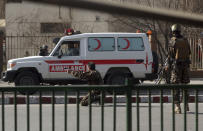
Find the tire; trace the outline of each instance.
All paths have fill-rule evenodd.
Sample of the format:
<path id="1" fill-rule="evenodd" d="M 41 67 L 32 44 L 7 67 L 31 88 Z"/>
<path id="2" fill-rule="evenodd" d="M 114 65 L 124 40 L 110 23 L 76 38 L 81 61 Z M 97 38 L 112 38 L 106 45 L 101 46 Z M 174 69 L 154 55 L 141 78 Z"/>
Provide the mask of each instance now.
<path id="1" fill-rule="evenodd" d="M 15 86 L 30 86 L 39 85 L 40 83 L 39 79 L 37 74 L 30 71 L 24 71 L 20 73 L 19 73 L 15 79 Z M 30 94 L 33 94 L 37 91 L 18 91 L 22 94 L 28 94 L 26 93 Z"/>
<path id="2" fill-rule="evenodd" d="M 126 77 L 129 77 L 123 72 L 113 72 L 107 79 L 107 84 L 112 85 L 125 85 L 125 81 Z M 116 91 L 116 94 L 119 95 L 123 95 L 124 93 L 124 91 Z M 110 93 L 108 94 L 113 94 L 113 92 L 111 91 L 107 91 Z"/>
<path id="3" fill-rule="evenodd" d="M 125 73 L 121 72 L 115 72 L 111 74 L 107 79 L 107 84 L 112 85 L 125 85 L 125 80 L 127 76 L 126 77 Z"/>

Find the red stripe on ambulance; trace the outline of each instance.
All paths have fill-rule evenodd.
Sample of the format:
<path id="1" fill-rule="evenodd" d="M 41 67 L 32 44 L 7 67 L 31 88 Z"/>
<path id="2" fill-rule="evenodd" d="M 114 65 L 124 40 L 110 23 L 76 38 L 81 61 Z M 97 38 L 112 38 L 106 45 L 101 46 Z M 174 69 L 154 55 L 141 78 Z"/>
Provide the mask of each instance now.
<path id="1" fill-rule="evenodd" d="M 74 63 L 74 60 L 46 60 L 45 62 L 49 64 L 70 64 Z"/>
<path id="2" fill-rule="evenodd" d="M 127 60 L 125 59 L 126 60 L 122 59 L 118 60 L 120 59 L 116 60 L 79 60 L 79 63 L 86 64 L 88 64 L 88 62 L 94 62 L 96 64 L 141 64 L 141 62 L 137 62 L 136 59 L 129 59 Z M 46 60 L 45 62 L 49 64 L 73 64 L 74 62 L 74 60 Z"/>
<path id="3" fill-rule="evenodd" d="M 147 67 L 152 64 L 152 62 L 148 62 L 148 54 L 146 54 L 146 63 L 142 62 L 135 61 L 137 60 L 135 59 L 127 59 L 123 60 L 125 59 L 108 60 L 78 60 L 80 61 L 76 60 L 78 63 L 79 64 L 83 64 L 81 65 L 65 65 L 66 64 L 74 64 L 74 60 L 46 60 L 45 62 L 52 65 L 49 66 L 49 71 L 52 72 L 65 72 L 64 68 L 67 68 L 73 70 L 78 70 L 85 71 L 85 65 L 86 65 L 90 62 L 94 62 L 96 64 L 144 64 L 147 71 Z M 63 65 L 59 65 L 61 64 L 65 64 Z"/>

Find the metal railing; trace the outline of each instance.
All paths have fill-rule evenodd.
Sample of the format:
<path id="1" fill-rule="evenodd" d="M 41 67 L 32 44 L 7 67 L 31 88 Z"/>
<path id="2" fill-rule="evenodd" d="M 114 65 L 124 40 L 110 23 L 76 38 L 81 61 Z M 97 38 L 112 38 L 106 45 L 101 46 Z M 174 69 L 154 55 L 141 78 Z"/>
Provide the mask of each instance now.
<path id="1" fill-rule="evenodd" d="M 163 92 L 166 90 L 171 90 L 172 92 L 171 111 L 172 109 L 171 115 L 172 119 L 171 120 L 172 125 L 171 126 L 172 131 L 176 131 L 176 122 L 174 108 L 174 90 L 180 88 L 183 92 L 184 109 L 183 118 L 184 117 L 182 130 L 187 131 L 187 121 L 186 100 L 186 90 L 193 90 L 195 98 L 195 122 L 194 120 L 195 126 L 195 131 L 199 131 L 199 123 L 198 96 L 199 90 L 202 90 L 203 85 L 154 85 L 120 86 L 110 86 L 106 85 L 96 86 L 84 86 L 71 86 L 49 87 L 0 87 L 1 97 L 1 130 L 6 131 L 5 126 L 7 117 L 5 117 L 5 113 L 8 112 L 5 108 L 6 107 L 5 102 L 5 96 L 8 92 L 12 93 L 13 97 L 14 119 L 14 131 L 16 131 L 19 129 L 18 118 L 18 104 L 17 99 L 19 94 L 17 93 L 18 91 L 22 92 L 31 91 L 36 91 L 39 93 L 35 95 L 37 95 L 39 99 L 39 120 L 34 122 L 40 123 L 37 130 L 42 131 L 43 123 L 42 115 L 43 117 L 42 107 L 43 103 L 42 98 L 42 93 L 47 91 L 51 92 L 51 113 L 52 111 L 51 120 L 52 131 L 58 130 L 55 125 L 56 119 L 55 121 L 56 113 L 55 115 L 56 110 L 55 98 L 56 92 L 61 91 L 64 93 L 64 120 L 59 123 L 63 123 L 64 129 L 62 130 L 66 131 L 68 130 L 67 126 L 68 120 L 68 115 L 67 114 L 68 108 L 67 108 L 69 96 L 68 95 L 69 92 L 76 92 L 76 130 L 79 131 L 81 126 L 80 120 L 81 116 L 80 115 L 80 95 L 82 91 L 101 90 L 101 101 L 100 105 L 101 115 L 97 114 L 102 119 L 96 123 L 100 123 L 100 130 L 103 131 L 105 130 L 105 117 L 104 113 L 105 105 L 105 92 L 113 92 L 113 99 L 112 104 L 113 110 L 112 115 L 113 113 L 113 121 L 111 122 L 113 131 L 120 130 L 117 126 L 118 116 L 119 115 L 117 111 L 119 107 L 117 101 L 118 92 L 124 92 L 126 99 L 126 120 L 121 122 L 126 122 L 126 131 L 130 131 L 135 130 L 140 131 L 141 122 L 140 97 L 140 91 L 145 90 L 147 91 L 148 103 L 147 102 L 148 112 L 148 129 L 146 130 L 152 131 L 153 127 L 153 123 L 152 118 L 153 114 L 152 109 L 152 103 L 151 99 L 153 90 L 159 90 L 160 104 L 159 103 L 160 111 L 160 130 L 163 131 L 165 130 L 164 125 L 164 109 Z M 30 118 L 30 97 L 32 97 L 28 94 L 24 97 L 26 97 L 26 131 L 30 131 L 30 125 L 31 127 Z M 91 100 L 89 98 L 88 113 L 89 124 L 85 127 L 89 129 L 86 130 L 92 131 L 93 122 L 92 107 Z M 133 117 L 132 112 L 132 108 L 136 108 L 136 126 L 137 127 L 132 127 L 135 123 L 131 121 Z M 136 107 L 132 106 L 132 92 L 137 92 L 134 94 L 136 97 Z"/>
<path id="2" fill-rule="evenodd" d="M 203 68 L 203 56 L 202 58 L 203 54 L 203 49 L 202 45 L 203 47 L 203 43 L 202 41 L 203 39 L 198 37 L 199 36 L 195 36 L 191 37 L 188 39 L 190 44 L 191 50 L 191 69 L 194 70 L 202 70 Z"/>

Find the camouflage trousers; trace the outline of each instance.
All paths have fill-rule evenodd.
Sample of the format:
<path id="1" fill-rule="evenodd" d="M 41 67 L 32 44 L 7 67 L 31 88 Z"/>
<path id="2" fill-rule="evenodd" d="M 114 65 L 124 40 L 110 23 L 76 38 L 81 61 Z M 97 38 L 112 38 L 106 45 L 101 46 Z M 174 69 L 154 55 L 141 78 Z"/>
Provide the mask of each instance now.
<path id="1" fill-rule="evenodd" d="M 172 68 L 173 68 L 172 72 L 171 73 L 171 81 L 170 79 L 171 84 L 186 84 L 190 83 L 189 70 L 190 72 L 189 64 L 187 63 L 177 63 L 179 64 L 174 64 Z M 180 98 L 180 94 L 181 90 L 180 89 L 176 89 L 174 93 L 175 97 L 174 95 L 174 100 L 175 104 L 180 104 L 182 100 Z M 188 103 L 189 94 L 187 93 L 187 89 L 186 91 L 186 102 Z"/>
<path id="2" fill-rule="evenodd" d="M 83 98 L 80 103 L 81 103 L 82 106 L 88 106 L 89 101 L 89 97 L 90 95 L 91 103 L 94 102 L 99 101 L 100 103 L 100 91 L 97 90 L 93 90 L 85 96 Z"/>
<path id="3" fill-rule="evenodd" d="M 182 101 L 183 103 L 183 97 L 184 95 L 182 90 L 182 98 L 180 97 L 181 91 L 180 89 L 176 89 L 174 92 L 174 103 L 179 105 Z M 185 90 L 185 93 L 186 105 L 189 101 L 189 95 L 187 90 Z"/>

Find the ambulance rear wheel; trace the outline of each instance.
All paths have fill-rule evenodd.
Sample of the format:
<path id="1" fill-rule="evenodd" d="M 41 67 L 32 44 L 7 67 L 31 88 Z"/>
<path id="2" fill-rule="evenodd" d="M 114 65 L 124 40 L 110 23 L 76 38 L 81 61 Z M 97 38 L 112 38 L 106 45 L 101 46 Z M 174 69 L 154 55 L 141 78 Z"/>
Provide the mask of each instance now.
<path id="1" fill-rule="evenodd" d="M 29 71 L 24 71 L 20 73 L 19 73 L 16 78 L 15 81 L 15 86 L 32 86 L 39 85 L 40 83 L 38 76 L 36 73 Z M 37 91 L 33 90 L 31 91 L 18 91 L 22 94 L 28 94 L 26 93 L 30 94 L 33 94 Z"/>
<path id="2" fill-rule="evenodd" d="M 112 85 L 124 85 L 125 83 L 126 76 L 125 73 L 121 72 L 114 72 L 116 73 L 112 73 L 107 79 L 107 84 Z"/>
<path id="3" fill-rule="evenodd" d="M 125 73 L 121 72 L 116 72 L 112 73 L 107 79 L 107 82 L 106 83 L 110 85 L 124 85 L 125 83 L 126 77 L 127 77 Z M 116 94 L 120 95 L 124 94 L 124 91 L 116 91 Z M 108 91 L 109 94 L 113 94 L 113 91 Z"/>

